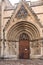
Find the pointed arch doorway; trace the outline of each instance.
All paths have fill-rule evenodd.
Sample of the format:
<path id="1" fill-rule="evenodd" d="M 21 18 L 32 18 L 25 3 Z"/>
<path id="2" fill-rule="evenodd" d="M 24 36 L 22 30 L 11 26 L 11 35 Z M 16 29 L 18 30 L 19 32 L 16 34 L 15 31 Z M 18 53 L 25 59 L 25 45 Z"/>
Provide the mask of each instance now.
<path id="1" fill-rule="evenodd" d="M 27 34 L 23 33 L 22 33 L 19 38 L 19 59 L 30 59 L 30 47 L 29 38 Z"/>

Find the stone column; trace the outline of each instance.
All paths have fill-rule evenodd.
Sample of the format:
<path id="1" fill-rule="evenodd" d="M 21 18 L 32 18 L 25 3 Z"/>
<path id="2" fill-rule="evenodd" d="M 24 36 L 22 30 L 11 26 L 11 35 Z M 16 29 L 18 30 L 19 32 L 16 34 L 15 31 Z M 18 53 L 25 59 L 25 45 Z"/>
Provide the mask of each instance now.
<path id="1" fill-rule="evenodd" d="M 2 1 L 1 6 L 1 40 L 2 38 L 1 47 L 1 57 L 3 57 L 4 49 L 4 45 L 3 42 L 4 44 L 3 34 L 4 36 L 3 31 L 3 18 L 4 14 L 3 16 L 4 11 L 4 7 L 5 7 L 4 1 Z"/>
<path id="2" fill-rule="evenodd" d="M 15 48 L 17 59 L 19 58 L 19 42 L 14 43 L 16 44 L 16 50 Z"/>
<path id="3" fill-rule="evenodd" d="M 17 56 L 19 59 L 19 42 L 17 42 Z"/>
<path id="4" fill-rule="evenodd" d="M 0 58 L 1 56 L 1 2 L 0 4 Z"/>

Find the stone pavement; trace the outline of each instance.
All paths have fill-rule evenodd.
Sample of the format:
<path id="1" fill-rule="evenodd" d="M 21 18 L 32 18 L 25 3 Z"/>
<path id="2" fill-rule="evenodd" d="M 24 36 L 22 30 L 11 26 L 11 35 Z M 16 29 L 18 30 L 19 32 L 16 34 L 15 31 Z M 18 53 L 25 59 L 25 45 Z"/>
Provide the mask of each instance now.
<path id="1" fill-rule="evenodd" d="M 43 60 L 37 59 L 26 60 L 24 59 L 21 59 L 17 60 L 0 60 L 0 65 L 43 65 Z"/>

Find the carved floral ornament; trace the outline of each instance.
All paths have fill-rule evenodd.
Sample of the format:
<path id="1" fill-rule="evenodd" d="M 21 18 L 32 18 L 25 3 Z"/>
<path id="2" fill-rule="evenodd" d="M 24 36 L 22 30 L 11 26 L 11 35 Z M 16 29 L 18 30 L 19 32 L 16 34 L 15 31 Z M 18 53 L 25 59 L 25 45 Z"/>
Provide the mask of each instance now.
<path id="1" fill-rule="evenodd" d="M 15 18 L 24 18 L 28 16 L 28 13 L 24 6 L 22 5 L 20 9 L 16 15 Z"/>

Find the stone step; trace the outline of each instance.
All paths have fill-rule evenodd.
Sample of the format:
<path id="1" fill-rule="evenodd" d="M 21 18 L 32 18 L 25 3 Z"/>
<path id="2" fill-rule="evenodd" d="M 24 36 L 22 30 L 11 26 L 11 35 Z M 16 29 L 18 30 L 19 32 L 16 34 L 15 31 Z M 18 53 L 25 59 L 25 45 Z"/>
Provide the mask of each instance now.
<path id="1" fill-rule="evenodd" d="M 34 59 L 28 60 L 24 59 L 14 60 L 10 60 L 0 59 L 0 65 L 43 65 L 43 60 L 38 59 Z"/>

